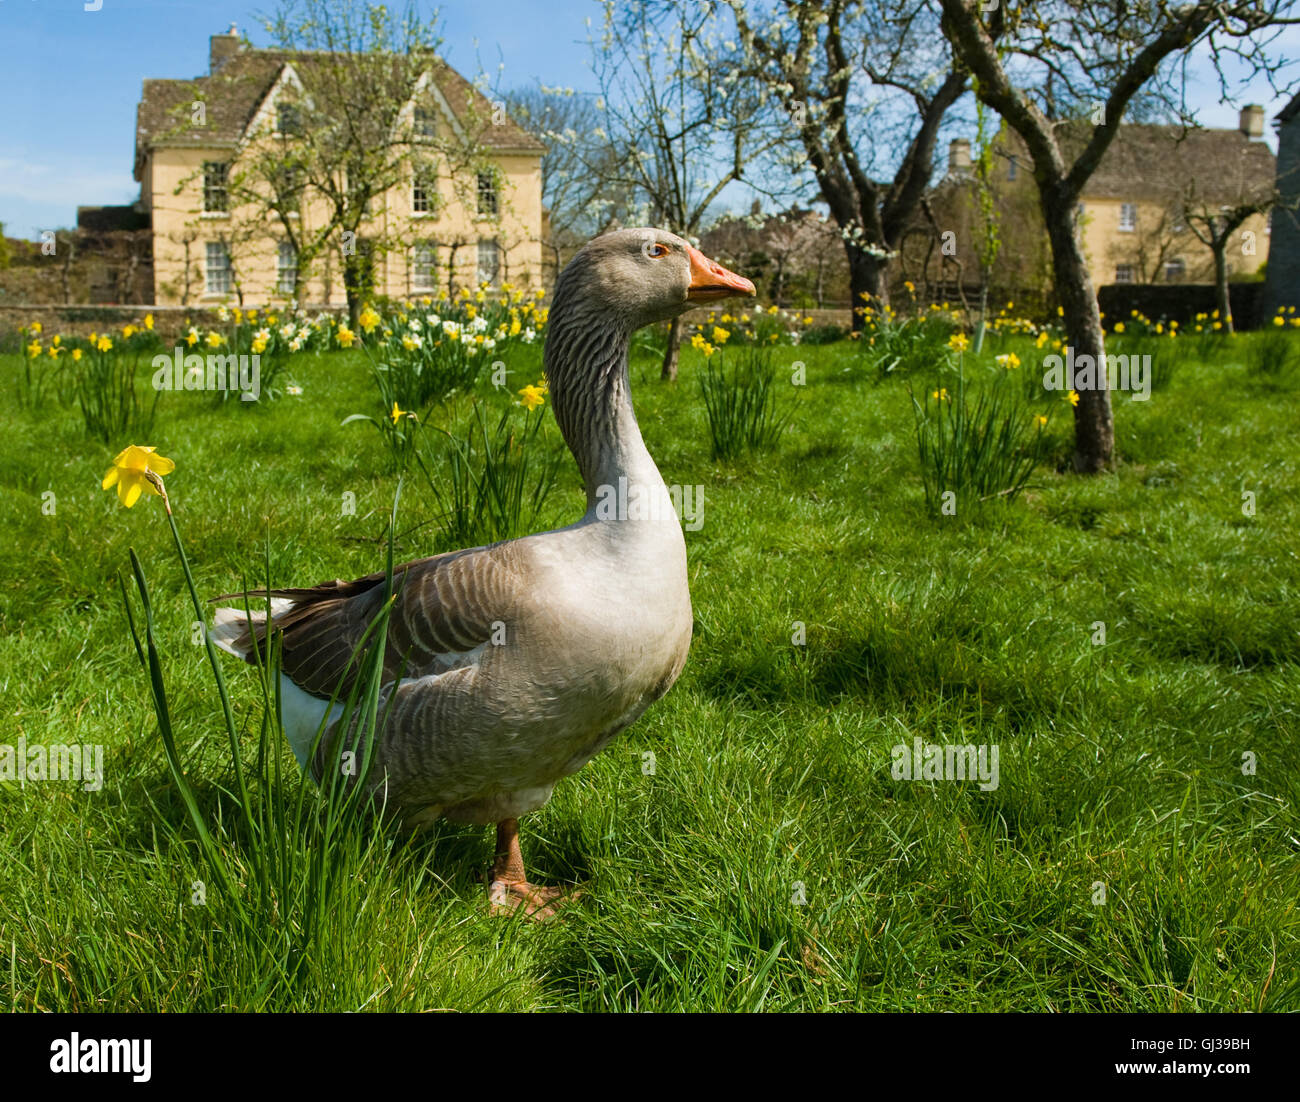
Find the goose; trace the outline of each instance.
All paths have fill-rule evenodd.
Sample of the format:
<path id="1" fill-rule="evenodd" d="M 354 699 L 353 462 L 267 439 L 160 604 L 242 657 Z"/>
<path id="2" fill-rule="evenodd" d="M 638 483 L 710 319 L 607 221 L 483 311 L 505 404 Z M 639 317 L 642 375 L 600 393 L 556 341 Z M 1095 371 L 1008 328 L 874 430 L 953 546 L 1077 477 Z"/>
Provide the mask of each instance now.
<path id="1" fill-rule="evenodd" d="M 496 849 L 488 886 L 489 909 L 548 919 L 569 896 L 561 888 L 534 886 L 525 874 L 518 833 L 518 818 L 545 805 L 558 781 L 577 772 L 674 685 L 686 662 L 693 622 L 683 531 L 662 478 L 642 439 L 629 394 L 628 349 L 634 331 L 717 299 L 756 293 L 753 283 L 709 259 L 680 237 L 658 229 L 621 229 L 592 239 L 579 251 L 557 279 L 543 360 L 555 419 L 582 477 L 588 508 L 574 524 L 538 534 L 412 561 L 396 567 L 370 784 L 390 810 L 412 825 L 438 819 L 497 827 Z M 340 705 L 357 674 L 352 654 L 384 601 L 384 572 L 357 579 L 262 593 L 269 601 L 270 627 L 281 635 L 281 725 L 299 763 L 319 779 L 343 728 Z M 211 630 L 217 646 L 251 663 L 267 631 L 266 613 L 221 607 Z"/>

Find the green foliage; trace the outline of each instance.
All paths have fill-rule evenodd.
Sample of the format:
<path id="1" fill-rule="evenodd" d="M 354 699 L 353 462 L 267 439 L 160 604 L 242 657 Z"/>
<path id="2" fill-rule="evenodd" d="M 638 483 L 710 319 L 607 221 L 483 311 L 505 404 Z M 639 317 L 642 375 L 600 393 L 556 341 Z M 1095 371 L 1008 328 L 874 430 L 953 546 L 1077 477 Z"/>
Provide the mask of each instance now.
<path id="1" fill-rule="evenodd" d="M 434 519 L 444 548 L 452 550 L 514 538 L 535 531 L 556 485 L 566 455 L 549 440 L 542 428 L 546 419 L 545 409 L 530 411 L 507 405 L 492 428 L 484 403 L 475 399 L 464 422 L 450 430 L 425 427 L 414 452 L 427 487 L 439 509 Z"/>
<path id="2" fill-rule="evenodd" d="M 709 431 L 714 459 L 733 460 L 748 451 L 766 451 L 775 448 L 794 410 L 778 398 L 777 375 L 770 349 L 749 346 L 739 348 L 730 354 L 736 361 L 735 366 L 728 370 L 726 349 L 720 349 L 706 357 L 699 380 Z"/>
<path id="3" fill-rule="evenodd" d="M 951 317 L 938 314 L 924 314 L 918 317 L 873 316 L 860 339 L 863 353 L 879 381 L 892 377 L 909 378 L 915 374 L 933 372 L 953 363 L 954 354 L 947 342 L 958 329 Z"/>
<path id="4" fill-rule="evenodd" d="M 263 723 L 268 686 L 257 670 L 222 656 L 249 802 L 242 804 L 228 729 L 158 498 L 125 511 L 98 486 L 111 451 L 87 439 L 77 409 L 19 410 L 5 384 L 0 408 L 0 670 L 6 743 L 102 745 L 103 789 L 62 781 L 0 780 L 0 927 L 4 932 L 0 1009 L 34 1012 L 642 1011 L 1294 1012 L 1300 1008 L 1300 871 L 1293 841 L 1300 833 L 1300 643 L 1296 631 L 1300 464 L 1294 444 L 1295 374 L 1274 380 L 1241 368 L 1255 333 L 1232 338 L 1233 353 L 1208 364 L 1188 353 L 1171 384 L 1148 402 L 1116 405 L 1117 470 L 1095 479 L 1038 467 L 1032 492 L 952 520 L 928 513 L 918 472 L 912 407 L 897 388 L 871 386 L 855 344 L 798 349 L 809 376 L 779 447 L 742 472 L 715 465 L 694 387 L 658 385 L 656 360 L 632 363 L 637 412 L 648 448 L 668 482 L 708 484 L 703 528 L 685 532 L 696 630 L 680 682 L 520 826 L 529 876 L 541 884 L 581 882 L 585 896 L 550 928 L 489 917 L 480 872 L 493 858 L 491 829 L 442 822 L 402 839 L 374 820 L 328 841 L 332 872 L 309 872 L 328 809 Z M 376 400 L 365 356 L 355 350 L 293 357 L 303 397 L 238 411 L 186 393 L 164 395 L 149 443 L 178 463 L 169 479 L 200 598 L 258 583 L 305 584 L 383 570 L 395 480 L 379 441 L 338 420 Z M 115 580 L 134 546 L 146 576 L 175 749 L 200 816 L 259 930 L 249 928 L 216 878 L 165 752 Z M 893 748 L 924 742 L 1001 746 L 1000 787 L 892 778 Z M 448 548 L 423 479 L 405 483 L 396 553 L 411 559 Z M 286 803 L 305 793 L 302 831 L 288 808 L 285 847 L 261 889 L 256 822 L 271 822 L 277 752 Z M 582 491 L 563 477 L 538 524 L 569 523 L 586 507 Z M 537 378 L 539 348 L 512 353 L 514 380 Z M 300 890 L 315 881 L 331 894 L 311 941 L 316 906 Z M 294 940 L 309 946 L 295 972 L 276 963 Z M 1056 393 L 1051 435 L 1061 443 L 1070 411 Z M 340 516 L 339 491 L 356 493 L 356 513 Z M 790 645 L 794 620 L 807 625 L 807 647 Z M 5 380 L 22 368 L 19 356 L 0 356 Z M 57 515 L 37 508 L 46 488 L 58 497 Z M 1255 515 L 1242 514 L 1242 490 L 1258 495 Z"/>
<path id="5" fill-rule="evenodd" d="M 157 343 L 150 334 L 137 334 L 130 338 L 118 340 L 102 337 L 85 345 L 80 360 L 73 364 L 74 392 L 87 432 L 104 443 L 126 442 L 126 437 L 146 434 L 150 431 L 161 392 L 152 389 L 149 383 L 138 376 L 142 355 L 151 354 Z"/>
<path id="6" fill-rule="evenodd" d="M 355 883 L 381 854 L 382 838 L 370 829 L 374 811 L 368 786 L 376 734 L 382 725 L 379 703 L 390 601 L 386 600 L 352 654 L 349 665 L 358 675 L 345 698 L 331 697 L 331 704 L 342 704 L 341 731 L 323 765 L 319 787 L 304 777 L 282 774 L 279 653 L 276 642 L 254 649 L 261 695 L 255 768 L 248 770 L 219 655 L 210 635 L 204 632 L 211 690 L 225 729 L 233 787 L 230 798 L 235 814 L 230 818 L 205 816 L 178 747 L 150 591 L 142 564 L 132 548 L 130 558 L 141 610 L 139 627 L 124 582 L 122 588 L 131 638 L 144 671 L 170 777 L 187 811 L 194 839 L 162 817 L 159 824 L 179 846 L 196 845 L 214 893 L 210 899 L 205 886 L 200 901 L 251 952 L 250 966 L 264 978 L 253 998 L 255 1004 L 281 999 L 313 972 L 327 975 L 347 968 L 338 920 L 343 898 L 356 895 Z M 198 594 L 175 520 L 168 508 L 167 517 L 195 616 L 202 622 L 209 614 Z M 398 507 L 395 498 L 389 531 L 385 595 L 393 591 L 393 535 Z M 271 590 L 269 547 L 266 556 L 266 590 Z M 322 723 L 313 745 L 312 759 L 325 731 Z M 343 769 L 344 750 L 354 755 Z"/>
<path id="7" fill-rule="evenodd" d="M 1245 361 L 1248 372 L 1254 376 L 1277 379 L 1290 375 L 1300 363 L 1300 336 L 1286 327 L 1270 325 L 1254 336 L 1245 346 Z"/>
<path id="8" fill-rule="evenodd" d="M 998 497 L 1013 499 L 1022 490 L 1045 455 L 1044 415 L 1032 416 L 1004 370 L 997 369 L 991 381 L 972 389 L 968 387 L 964 370 L 959 370 L 953 393 L 938 385 L 920 400 L 911 395 L 921 474 L 927 505 L 938 512 L 945 492 L 955 492 L 960 507 Z"/>

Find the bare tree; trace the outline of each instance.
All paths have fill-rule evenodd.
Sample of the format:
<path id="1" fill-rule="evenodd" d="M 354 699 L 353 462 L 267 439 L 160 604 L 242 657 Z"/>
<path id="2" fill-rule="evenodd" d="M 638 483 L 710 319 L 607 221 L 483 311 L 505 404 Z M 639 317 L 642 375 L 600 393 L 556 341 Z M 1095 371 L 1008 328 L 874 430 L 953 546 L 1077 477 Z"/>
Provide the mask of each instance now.
<path id="1" fill-rule="evenodd" d="M 508 92 L 505 99 L 512 119 L 547 147 L 542 160 L 542 194 L 546 215 L 541 240 L 555 274 L 588 239 L 600 233 L 611 220 L 626 220 L 635 204 L 635 196 L 626 182 L 620 184 L 615 147 L 603 135 L 603 101 L 595 95 L 574 93 L 573 89 L 538 85 Z"/>
<path id="2" fill-rule="evenodd" d="M 1254 232 L 1244 231 L 1238 241 L 1238 231 L 1251 216 L 1266 214 L 1282 200 L 1270 181 L 1243 180 L 1240 194 L 1236 200 L 1226 203 L 1212 204 L 1201 198 L 1194 180 L 1188 184 L 1182 200 L 1181 219 L 1191 233 L 1211 251 L 1213 257 L 1217 307 L 1222 325 L 1228 333 L 1234 330 L 1228 282 L 1228 248 L 1236 242 L 1245 255 L 1254 255 L 1256 243 Z"/>
<path id="3" fill-rule="evenodd" d="M 714 3 L 680 0 L 641 3 L 634 0 L 607 0 L 600 44 L 593 43 L 593 66 L 600 90 L 601 125 L 595 134 L 614 152 L 596 164 L 584 161 L 584 168 L 600 175 L 605 184 L 634 195 L 644 207 L 646 221 L 688 237 L 697 237 L 712 206 L 729 185 L 747 178 L 748 170 L 777 144 L 762 126 L 768 90 L 743 79 L 723 59 L 726 48 Z M 679 317 L 672 321 L 661 374 L 664 379 L 675 379 L 683 323 Z"/>
<path id="4" fill-rule="evenodd" d="M 966 88 L 966 75 L 951 70 L 951 59 L 938 29 L 938 12 L 928 0 L 884 0 L 873 5 L 849 0 L 779 0 L 772 19 L 760 19 L 743 0 L 727 0 L 735 19 L 743 51 L 743 71 L 769 86 L 786 107 L 785 137 L 801 148 L 841 236 L 849 267 L 852 305 L 860 309 L 866 297 L 888 302 L 887 268 L 930 182 L 939 127 L 945 115 Z M 889 166 L 870 160 L 881 147 L 901 151 L 888 180 L 880 177 Z M 896 141 L 881 141 L 887 128 Z M 860 328 L 859 314 L 854 311 L 854 329 Z"/>
<path id="5" fill-rule="evenodd" d="M 1182 4 L 1168 2 L 1097 4 L 1076 0 L 1058 0 L 1014 12 L 974 0 L 942 0 L 943 30 L 963 66 L 973 75 L 975 93 L 1016 131 L 1032 159 L 1040 207 L 1051 244 L 1055 285 L 1074 352 L 1104 364 L 1104 340 L 1097 301 L 1076 229 L 1080 192 L 1100 163 L 1130 106 L 1182 114 L 1189 50 L 1203 43 L 1223 81 L 1223 59 L 1230 54 L 1253 73 L 1275 74 L 1281 61 L 1267 57 L 1262 31 L 1288 21 L 1292 0 L 1223 3 L 1206 0 Z M 1113 414 L 1103 371 L 1097 371 L 1093 387 L 1081 387 L 1075 411 L 1075 470 L 1095 473 L 1111 466 L 1114 448 Z M 1091 131 L 1077 153 L 1067 154 L 1059 124 L 1071 115 L 1085 117 Z"/>

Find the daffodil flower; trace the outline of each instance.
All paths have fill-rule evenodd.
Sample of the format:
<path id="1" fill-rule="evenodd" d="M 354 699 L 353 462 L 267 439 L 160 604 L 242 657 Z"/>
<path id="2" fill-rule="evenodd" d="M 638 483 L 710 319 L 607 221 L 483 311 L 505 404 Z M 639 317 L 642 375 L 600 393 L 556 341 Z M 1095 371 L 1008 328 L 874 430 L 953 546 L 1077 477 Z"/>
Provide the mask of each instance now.
<path id="1" fill-rule="evenodd" d="M 529 411 L 533 410 L 544 403 L 544 394 L 541 388 L 531 384 L 518 391 L 521 398 L 521 404 Z"/>
<path id="2" fill-rule="evenodd" d="M 115 457 L 112 466 L 102 480 L 102 488 L 107 490 L 116 485 L 120 502 L 127 508 L 132 507 L 145 489 L 155 495 L 164 496 L 161 477 L 171 473 L 175 468 L 174 462 L 167 458 L 157 455 L 155 447 L 130 445 Z"/>

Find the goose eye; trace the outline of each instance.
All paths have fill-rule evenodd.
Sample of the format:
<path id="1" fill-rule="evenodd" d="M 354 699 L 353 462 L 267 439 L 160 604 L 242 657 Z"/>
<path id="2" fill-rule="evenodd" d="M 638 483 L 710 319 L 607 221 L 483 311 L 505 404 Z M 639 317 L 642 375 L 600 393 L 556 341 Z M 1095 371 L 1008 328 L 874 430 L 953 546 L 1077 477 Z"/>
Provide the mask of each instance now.
<path id="1" fill-rule="evenodd" d="M 657 243 L 650 246 L 647 250 L 647 255 L 652 258 L 661 258 L 668 255 L 670 251 L 668 247 L 662 244 Z"/>

